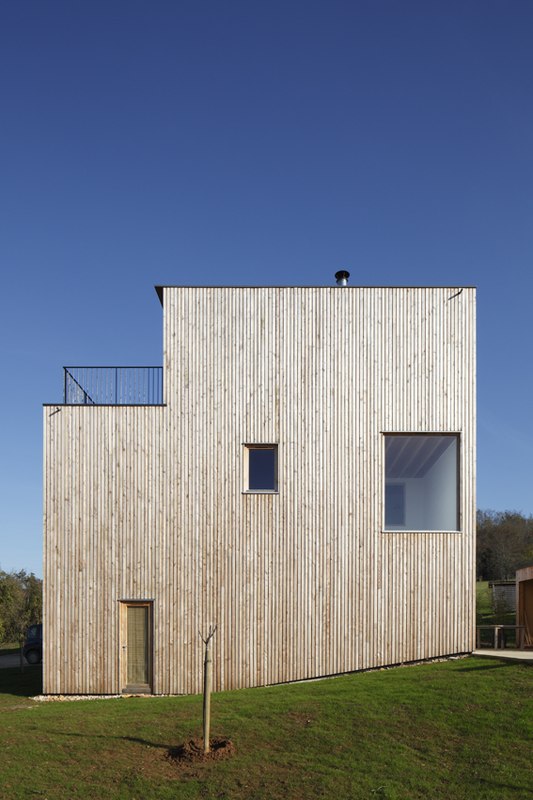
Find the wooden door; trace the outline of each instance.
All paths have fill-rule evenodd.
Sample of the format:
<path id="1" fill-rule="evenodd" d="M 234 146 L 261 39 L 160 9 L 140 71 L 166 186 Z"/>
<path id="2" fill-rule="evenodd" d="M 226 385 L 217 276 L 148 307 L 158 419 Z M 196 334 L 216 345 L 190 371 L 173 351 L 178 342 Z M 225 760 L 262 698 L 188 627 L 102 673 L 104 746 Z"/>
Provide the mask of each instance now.
<path id="1" fill-rule="evenodd" d="M 121 684 L 122 692 L 141 693 L 152 692 L 152 604 L 148 602 L 123 602 L 122 607 L 122 655 Z"/>

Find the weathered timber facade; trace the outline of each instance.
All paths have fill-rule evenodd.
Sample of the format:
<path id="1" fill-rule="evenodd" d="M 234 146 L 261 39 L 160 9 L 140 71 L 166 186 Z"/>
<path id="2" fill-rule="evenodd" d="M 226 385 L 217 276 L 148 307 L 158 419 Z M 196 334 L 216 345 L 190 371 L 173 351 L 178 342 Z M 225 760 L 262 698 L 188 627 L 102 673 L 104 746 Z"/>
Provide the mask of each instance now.
<path id="1" fill-rule="evenodd" d="M 217 288 L 157 287 L 164 309 L 164 392 L 162 405 L 45 405 L 44 410 L 44 691 L 48 693 L 112 693 L 136 689 L 161 693 L 193 693 L 202 690 L 202 644 L 198 634 L 216 623 L 213 670 L 215 690 L 296 680 L 472 651 L 475 632 L 475 292 L 472 288 L 369 288 L 347 287 Z M 391 470 L 390 510 L 385 521 L 385 448 L 431 447 L 433 434 L 456 462 L 457 490 L 448 530 L 410 528 L 406 511 L 414 475 Z M 275 482 L 270 491 L 249 491 L 247 452 L 255 445 L 269 446 L 275 459 Z M 138 674 L 133 666 L 135 647 L 146 666 Z"/>

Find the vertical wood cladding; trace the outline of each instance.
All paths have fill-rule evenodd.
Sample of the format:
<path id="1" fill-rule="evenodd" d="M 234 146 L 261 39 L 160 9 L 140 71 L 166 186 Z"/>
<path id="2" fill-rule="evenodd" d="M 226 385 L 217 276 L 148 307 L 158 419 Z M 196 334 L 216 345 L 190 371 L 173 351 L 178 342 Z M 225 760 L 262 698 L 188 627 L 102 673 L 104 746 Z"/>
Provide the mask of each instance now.
<path id="1" fill-rule="evenodd" d="M 218 624 L 214 645 L 214 688 L 219 689 L 274 683 L 469 651 L 474 647 L 475 432 L 475 291 L 439 288 L 163 288 L 165 407 L 58 406 L 45 406 L 45 628 L 44 689 L 50 693 L 115 693 L 121 688 L 120 600 L 153 601 L 153 688 L 156 693 L 191 693 L 201 691 L 202 646 L 198 633 Z M 460 533 L 384 532 L 384 436 L 388 432 L 455 432 L 460 434 Z M 278 494 L 244 493 L 244 444 L 278 444 Z"/>

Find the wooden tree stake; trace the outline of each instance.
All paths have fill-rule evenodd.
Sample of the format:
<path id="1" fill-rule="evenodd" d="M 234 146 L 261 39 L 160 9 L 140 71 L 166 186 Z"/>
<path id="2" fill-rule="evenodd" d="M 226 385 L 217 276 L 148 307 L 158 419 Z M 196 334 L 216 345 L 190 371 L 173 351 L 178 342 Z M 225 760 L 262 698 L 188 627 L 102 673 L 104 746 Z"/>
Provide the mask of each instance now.
<path id="1" fill-rule="evenodd" d="M 203 719 L 203 727 L 204 753 L 209 753 L 210 749 L 210 698 L 212 687 L 212 662 L 210 646 L 210 642 L 216 631 L 216 624 L 214 627 L 210 626 L 208 635 L 205 639 L 199 632 L 200 637 L 204 643 L 205 647 L 204 668 Z"/>

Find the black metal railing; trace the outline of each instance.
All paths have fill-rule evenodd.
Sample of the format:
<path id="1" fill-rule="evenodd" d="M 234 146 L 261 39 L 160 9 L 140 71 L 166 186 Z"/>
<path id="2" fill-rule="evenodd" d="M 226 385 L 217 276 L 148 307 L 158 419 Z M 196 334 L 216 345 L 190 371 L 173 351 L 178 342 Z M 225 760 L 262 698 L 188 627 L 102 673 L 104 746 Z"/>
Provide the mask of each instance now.
<path id="1" fill-rule="evenodd" d="M 163 367 L 132 367 L 116 366 L 114 367 L 64 367 L 64 404 L 74 405 L 158 405 L 163 403 Z"/>

